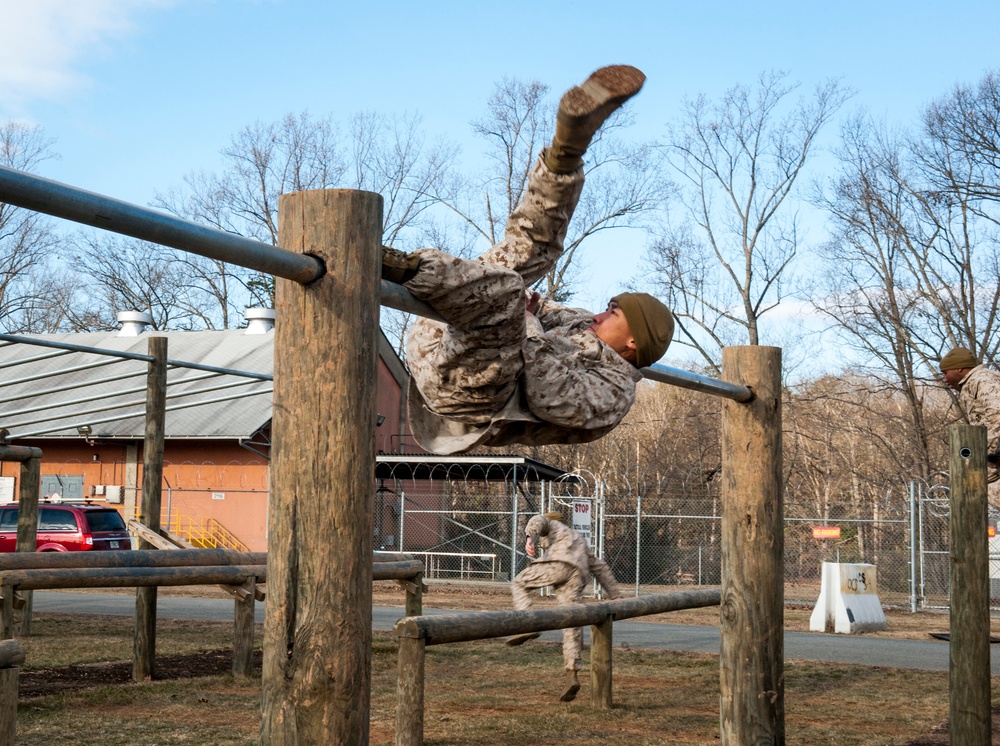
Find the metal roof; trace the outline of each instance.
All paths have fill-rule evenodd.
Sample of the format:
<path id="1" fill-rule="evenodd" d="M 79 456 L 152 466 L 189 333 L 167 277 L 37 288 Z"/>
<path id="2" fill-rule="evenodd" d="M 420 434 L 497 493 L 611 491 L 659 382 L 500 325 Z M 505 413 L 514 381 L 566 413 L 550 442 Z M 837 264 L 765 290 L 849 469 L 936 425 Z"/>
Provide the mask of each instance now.
<path id="1" fill-rule="evenodd" d="M 168 377 L 165 437 L 224 439 L 250 437 L 269 422 L 272 408 L 273 332 L 249 334 L 242 330 L 143 333 L 137 336 L 120 336 L 119 331 L 41 335 L 25 339 L 0 334 L 0 427 L 9 431 L 9 439 L 35 437 L 58 438 L 81 438 L 80 427 L 89 428 L 89 437 L 97 439 L 143 439 L 145 428 L 145 397 L 149 337 L 167 337 Z"/>

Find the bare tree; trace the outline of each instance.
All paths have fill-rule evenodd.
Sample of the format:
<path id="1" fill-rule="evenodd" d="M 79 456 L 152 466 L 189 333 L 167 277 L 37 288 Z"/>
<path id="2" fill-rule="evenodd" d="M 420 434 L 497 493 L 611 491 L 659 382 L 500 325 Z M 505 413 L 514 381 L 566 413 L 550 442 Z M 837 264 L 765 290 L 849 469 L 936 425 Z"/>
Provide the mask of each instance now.
<path id="1" fill-rule="evenodd" d="M 1000 133 L 989 134 L 998 114 L 995 78 L 990 74 L 978 88 L 960 88 L 926 108 L 921 131 L 911 135 L 891 133 L 860 115 L 844 128 L 839 154 L 840 168 L 830 196 L 821 202 L 831 215 L 834 231 L 822 275 L 826 278 L 817 307 L 835 322 L 841 339 L 856 351 L 861 366 L 886 389 L 900 393 L 906 402 L 908 439 L 919 446 L 912 469 L 923 477 L 933 471 L 933 434 L 926 421 L 927 380 L 937 378 L 937 362 L 944 351 L 955 345 L 968 347 L 988 360 L 995 359 L 1000 345 L 1000 238 L 996 197 L 1000 195 L 1000 175 L 990 163 L 990 151 L 1000 152 Z"/>
<path id="2" fill-rule="evenodd" d="M 528 176 L 538 154 L 551 138 L 555 119 L 555 107 L 547 102 L 548 88 L 539 82 L 524 83 L 513 79 L 504 79 L 495 89 L 487 104 L 487 114 L 473 124 L 475 133 L 487 142 L 486 158 L 490 166 L 477 176 L 468 178 L 451 196 L 436 194 L 439 202 L 472 230 L 472 237 L 479 239 L 480 250 L 501 240 L 507 218 L 521 199 L 527 186 Z M 628 145 L 622 142 L 619 133 L 631 123 L 631 116 L 626 108 L 615 113 L 600 130 L 588 150 L 585 167 L 587 182 L 567 234 L 564 253 L 551 272 L 538 283 L 540 292 L 564 302 L 572 296 L 581 252 L 587 239 L 603 231 L 625 226 L 639 226 L 662 205 L 667 191 L 649 145 Z"/>
<path id="3" fill-rule="evenodd" d="M 58 323 L 58 303 L 56 297 L 61 288 L 52 284 L 51 259 L 59 244 L 59 239 L 44 215 L 0 202 L 0 326 L 7 332 L 40 332 L 53 331 Z M 0 123 L 0 165 L 19 170 L 33 172 L 41 163 L 57 156 L 51 149 L 54 141 L 46 137 L 41 128 L 16 122 Z"/>
<path id="4" fill-rule="evenodd" d="M 680 123 L 670 128 L 663 152 L 679 180 L 683 214 L 666 225 L 663 236 L 649 249 L 648 258 L 656 283 L 673 307 L 679 330 L 678 341 L 696 348 L 709 364 L 716 365 L 719 348 L 736 343 L 761 343 L 761 319 L 789 296 L 794 261 L 801 247 L 796 209 L 789 199 L 814 150 L 817 135 L 850 94 L 833 81 L 818 86 L 810 98 L 791 104 L 788 99 L 798 86 L 786 83 L 784 73 L 761 74 L 754 87 L 740 85 L 729 90 L 717 104 L 702 96 L 687 102 Z"/>
<path id="5" fill-rule="evenodd" d="M 188 265 L 177 257 L 177 252 L 158 245 L 112 235 L 85 232 L 76 236 L 73 263 L 83 280 L 81 291 L 67 311 L 65 325 L 74 331 L 117 329 L 116 312 L 122 310 L 146 310 L 152 315 L 154 328 L 191 330 L 206 328 L 206 319 L 189 282 Z"/>

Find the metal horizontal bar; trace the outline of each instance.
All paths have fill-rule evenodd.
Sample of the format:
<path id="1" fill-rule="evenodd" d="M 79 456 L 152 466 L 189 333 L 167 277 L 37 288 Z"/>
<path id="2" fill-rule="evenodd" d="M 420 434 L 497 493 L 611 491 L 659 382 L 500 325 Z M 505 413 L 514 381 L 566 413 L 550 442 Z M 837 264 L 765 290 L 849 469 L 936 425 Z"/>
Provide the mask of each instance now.
<path id="1" fill-rule="evenodd" d="M 5 341 L 86 353 L 117 358 L 147 362 L 153 362 L 154 358 L 147 354 L 126 352 L 53 341 L 6 334 L 0 334 L 0 340 Z M 273 375 L 207 365 L 171 359 L 167 359 L 166 364 L 170 367 L 197 370 L 219 374 L 239 376 L 264 381 L 273 381 Z M 41 377 L 51 377 L 52 373 L 45 373 Z M 67 369 L 59 372 L 62 373 L 75 369 Z"/>
<path id="2" fill-rule="evenodd" d="M 10 434 L 10 438 L 26 438 L 35 437 L 67 430 L 74 430 L 83 425 L 93 426 L 110 422 L 116 422 L 128 419 L 145 417 L 146 412 L 144 408 L 117 415 L 98 418 L 89 418 L 58 427 L 53 427 L 27 432 L 17 432 Z M 166 407 L 164 411 L 169 412 L 200 406 L 244 399 L 250 396 L 264 395 L 273 393 L 273 386 L 265 389 L 186 403 Z M 15 423 L 6 425 L 9 430 L 38 422 L 50 421 L 65 419 L 71 415 L 46 418 L 30 422 Z M 130 406 L 129 404 L 116 404 L 90 411 L 98 411 L 115 409 Z M 99 438 L 105 437 L 98 433 L 90 437 Z M 82 413 L 76 411 L 75 416 Z M 145 405 L 145 401 L 140 402 Z M 135 402 L 131 405 L 139 404 Z"/>
<path id="3" fill-rule="evenodd" d="M 209 227 L 155 210 L 138 206 L 0 165 L 0 201 L 13 205 L 222 261 L 307 284 L 321 277 L 325 271 L 323 264 L 314 257 L 289 251 L 261 242 Z"/>
<path id="4" fill-rule="evenodd" d="M 657 364 L 640 369 L 646 379 L 655 381 L 726 398 L 745 403 L 753 399 L 753 392 L 749 387 L 714 379 L 698 374 Z"/>
<path id="5" fill-rule="evenodd" d="M 326 270 L 318 259 L 205 226 L 158 211 L 141 207 L 0 165 L 0 201 L 28 209 L 197 254 L 307 284 L 322 276 Z M 657 365 L 641 369 L 647 379 L 745 402 L 754 397 L 749 388 L 727 383 L 689 372 Z M 380 304 L 436 320 L 442 320 L 430 307 L 414 298 L 404 287 L 382 280 Z"/>
<path id="6" fill-rule="evenodd" d="M 698 374 L 657 364 L 640 369 L 645 378 L 651 380 L 743 402 L 751 401 L 753 394 L 749 387 L 717 380 Z M 440 321 L 440 317 L 431 307 L 415 298 L 403 287 L 383 280 L 381 287 L 381 305 Z"/>

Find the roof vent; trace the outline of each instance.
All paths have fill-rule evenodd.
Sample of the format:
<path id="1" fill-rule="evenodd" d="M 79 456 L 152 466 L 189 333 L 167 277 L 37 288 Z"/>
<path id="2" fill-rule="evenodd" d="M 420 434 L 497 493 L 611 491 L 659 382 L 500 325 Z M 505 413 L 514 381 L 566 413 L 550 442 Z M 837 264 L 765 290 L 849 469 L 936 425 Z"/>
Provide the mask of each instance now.
<path id="1" fill-rule="evenodd" d="M 266 334 L 274 329 L 276 312 L 273 308 L 247 308 L 245 314 L 248 324 L 246 328 L 245 334 L 249 335 L 254 334 Z"/>
<path id="2" fill-rule="evenodd" d="M 153 319 L 149 313 L 136 311 L 122 311 L 117 314 L 117 319 L 121 326 L 118 337 L 131 337 L 138 336 L 146 331 L 148 326 L 152 325 Z"/>

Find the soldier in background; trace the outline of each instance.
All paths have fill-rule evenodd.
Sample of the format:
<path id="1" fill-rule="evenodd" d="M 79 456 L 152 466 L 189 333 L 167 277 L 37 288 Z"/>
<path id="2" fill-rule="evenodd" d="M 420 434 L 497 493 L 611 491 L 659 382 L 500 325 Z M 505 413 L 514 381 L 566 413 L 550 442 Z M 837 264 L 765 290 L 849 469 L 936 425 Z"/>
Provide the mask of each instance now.
<path id="1" fill-rule="evenodd" d="M 604 121 L 642 88 L 646 76 L 634 67 L 619 65 L 598 69 L 584 83 L 571 89 L 561 98 L 553 141 L 540 155 L 529 174 L 527 190 L 507 222 L 503 239 L 476 260 L 464 260 L 436 249 L 422 249 L 408 254 L 384 246 L 381 278 L 401 285 L 436 311 L 446 323 L 420 317 L 408 334 L 406 361 L 411 375 L 408 397 L 410 426 L 419 445 L 437 454 L 461 453 L 480 445 L 579 443 L 595 440 L 617 426 L 633 404 L 641 369 L 659 360 L 673 336 L 673 315 L 660 301 L 644 293 L 623 293 L 613 298 L 602 314 L 563 307 L 526 290 L 553 267 L 564 251 L 564 239 L 584 183 L 583 156 Z"/>
<path id="2" fill-rule="evenodd" d="M 562 523 L 562 513 L 554 512 L 533 516 L 526 525 L 526 553 L 535 560 L 513 579 L 512 593 L 515 610 L 525 610 L 531 607 L 530 591 L 552 586 L 555 590 L 557 601 L 561 604 L 582 603 L 584 586 L 594 576 L 611 599 L 621 597 L 621 591 L 608 565 L 594 554 L 581 534 Z M 582 632 L 580 628 L 563 629 L 563 654 L 566 673 L 566 687 L 560 699 L 567 702 L 574 699 L 580 688 L 578 672 L 581 668 Z M 507 639 L 507 644 L 515 647 L 540 636 L 539 632 L 516 635 Z M 544 557 L 539 556 L 539 549 L 545 549 Z"/>
<path id="3" fill-rule="evenodd" d="M 970 349 L 957 347 L 948 352 L 940 361 L 940 366 L 945 382 L 952 388 L 959 391 L 958 401 L 971 424 L 985 426 L 987 433 L 987 470 L 989 503 L 995 508 L 1000 509 L 1000 374 L 984 366 Z"/>

